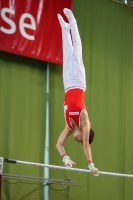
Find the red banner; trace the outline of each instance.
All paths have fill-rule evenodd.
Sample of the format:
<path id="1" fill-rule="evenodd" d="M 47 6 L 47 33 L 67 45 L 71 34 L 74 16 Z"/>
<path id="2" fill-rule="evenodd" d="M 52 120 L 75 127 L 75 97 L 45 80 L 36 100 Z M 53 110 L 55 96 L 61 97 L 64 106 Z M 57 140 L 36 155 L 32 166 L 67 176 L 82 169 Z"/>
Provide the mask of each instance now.
<path id="1" fill-rule="evenodd" d="M 0 50 L 20 55 L 50 62 L 60 64 L 62 64 L 62 42 L 61 29 L 57 18 L 57 14 L 60 13 L 64 18 L 66 20 L 65 16 L 63 14 L 63 9 L 64 7 L 72 9 L 72 0 L 0 0 Z"/>

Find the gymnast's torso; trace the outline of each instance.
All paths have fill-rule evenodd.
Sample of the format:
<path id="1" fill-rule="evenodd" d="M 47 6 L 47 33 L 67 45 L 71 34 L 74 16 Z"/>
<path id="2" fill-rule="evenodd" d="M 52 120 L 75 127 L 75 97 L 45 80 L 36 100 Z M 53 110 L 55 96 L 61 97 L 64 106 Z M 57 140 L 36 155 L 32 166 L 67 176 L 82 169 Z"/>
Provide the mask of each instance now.
<path id="1" fill-rule="evenodd" d="M 67 125 L 70 130 L 75 130 L 74 126 L 73 126 L 73 123 L 76 125 L 76 126 L 80 128 L 80 116 L 83 110 L 86 110 L 84 103 L 84 91 L 82 89 L 76 88 L 74 88 L 69 90 L 65 93 L 64 104 L 64 114 L 66 122 Z M 74 122 L 72 123 L 72 121 Z"/>

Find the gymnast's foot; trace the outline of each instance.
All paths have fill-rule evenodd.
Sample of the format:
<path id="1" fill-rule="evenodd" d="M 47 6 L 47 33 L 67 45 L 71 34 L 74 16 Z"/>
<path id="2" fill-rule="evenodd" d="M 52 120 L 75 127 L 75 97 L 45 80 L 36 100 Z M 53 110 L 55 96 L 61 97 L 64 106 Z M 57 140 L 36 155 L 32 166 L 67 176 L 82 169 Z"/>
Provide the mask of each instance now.
<path id="1" fill-rule="evenodd" d="M 70 29 L 70 24 L 65 22 L 60 14 L 57 14 L 58 19 L 60 23 L 61 27 L 67 27 L 69 31 Z"/>
<path id="2" fill-rule="evenodd" d="M 63 10 L 65 15 L 70 23 L 75 22 L 76 21 L 73 14 L 71 10 L 67 8 L 64 8 Z"/>

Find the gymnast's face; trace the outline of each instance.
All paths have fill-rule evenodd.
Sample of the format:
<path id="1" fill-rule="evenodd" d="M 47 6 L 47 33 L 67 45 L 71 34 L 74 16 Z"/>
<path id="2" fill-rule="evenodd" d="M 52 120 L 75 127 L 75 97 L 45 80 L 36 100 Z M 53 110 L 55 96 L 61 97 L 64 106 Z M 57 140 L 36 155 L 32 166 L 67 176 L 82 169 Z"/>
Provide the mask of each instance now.
<path id="1" fill-rule="evenodd" d="M 79 143 L 83 143 L 83 141 L 82 132 L 81 132 L 77 130 L 76 130 L 74 134 L 74 139 Z"/>

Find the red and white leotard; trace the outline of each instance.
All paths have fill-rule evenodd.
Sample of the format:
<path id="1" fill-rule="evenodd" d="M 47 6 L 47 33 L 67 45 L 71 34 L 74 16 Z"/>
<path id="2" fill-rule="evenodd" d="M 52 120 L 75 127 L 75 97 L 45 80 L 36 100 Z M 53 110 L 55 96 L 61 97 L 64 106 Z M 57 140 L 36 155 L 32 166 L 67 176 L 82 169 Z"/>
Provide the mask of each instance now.
<path id="1" fill-rule="evenodd" d="M 69 129 L 74 130 L 74 128 L 71 123 L 70 119 L 70 117 L 79 128 L 80 126 L 80 116 L 83 110 L 85 110 L 84 99 L 84 91 L 81 89 L 75 88 L 77 89 L 72 89 L 68 90 L 65 94 L 64 105 L 64 112 L 66 123 Z"/>

